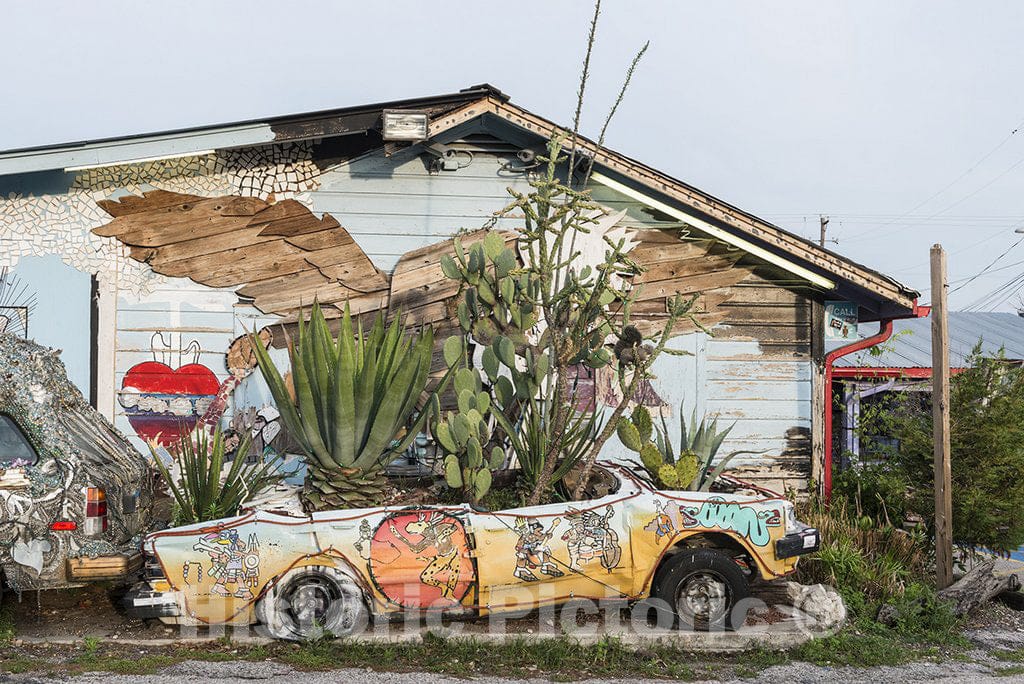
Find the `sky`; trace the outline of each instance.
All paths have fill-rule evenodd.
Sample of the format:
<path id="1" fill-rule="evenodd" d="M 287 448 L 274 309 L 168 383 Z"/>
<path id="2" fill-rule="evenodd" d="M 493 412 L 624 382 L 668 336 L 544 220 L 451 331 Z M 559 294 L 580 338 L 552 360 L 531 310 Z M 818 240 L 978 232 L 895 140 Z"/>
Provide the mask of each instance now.
<path id="1" fill-rule="evenodd" d="M 830 216 L 827 247 L 919 289 L 928 302 L 928 250 L 938 242 L 948 251 L 951 307 L 1013 311 L 1024 302 L 1024 237 L 1013 232 L 1024 225 L 1024 53 L 1024 3 L 996 0 L 974 3 L 939 0 L 714 0 L 604 0 L 585 101 L 583 132 L 595 136 L 633 55 L 648 39 L 651 45 L 608 132 L 607 145 L 802 236 L 818 239 L 819 214 Z M 306 0 L 160 3 L 38 0 L 4 6 L 4 39 L 0 44 L 6 94 L 0 106 L 0 150 L 172 129 L 450 92 L 484 81 L 496 85 L 522 106 L 561 123 L 571 122 L 592 3 L 588 0 L 311 2 Z"/>

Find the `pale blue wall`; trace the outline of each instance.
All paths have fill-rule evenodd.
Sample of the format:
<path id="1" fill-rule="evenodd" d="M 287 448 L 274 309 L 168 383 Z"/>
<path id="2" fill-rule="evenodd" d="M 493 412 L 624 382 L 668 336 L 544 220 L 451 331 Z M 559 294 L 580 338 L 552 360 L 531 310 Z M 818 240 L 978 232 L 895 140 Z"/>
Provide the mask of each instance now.
<path id="1" fill-rule="evenodd" d="M 61 357 L 70 378 L 88 399 L 90 392 L 90 366 L 91 342 L 90 329 L 91 307 L 91 276 L 67 265 L 56 255 L 23 257 L 11 272 L 36 296 L 36 303 L 29 316 L 29 337 L 42 345 L 62 350 Z"/>

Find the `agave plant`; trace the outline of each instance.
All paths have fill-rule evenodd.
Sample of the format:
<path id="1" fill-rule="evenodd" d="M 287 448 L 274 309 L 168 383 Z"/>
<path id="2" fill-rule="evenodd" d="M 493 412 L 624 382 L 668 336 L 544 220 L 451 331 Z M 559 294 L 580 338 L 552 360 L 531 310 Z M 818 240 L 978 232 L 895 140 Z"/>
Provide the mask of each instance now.
<path id="1" fill-rule="evenodd" d="M 407 335 L 403 324 L 396 320 L 387 326 L 379 313 L 368 335 L 360 327 L 355 331 L 347 304 L 337 338 L 333 337 L 318 302 L 314 302 L 308 324 L 300 315 L 297 339 L 289 346 L 294 398 L 259 336 L 252 335 L 255 357 L 281 414 L 282 421 L 303 450 L 308 467 L 304 496 L 307 508 L 317 510 L 374 506 L 382 500 L 387 485 L 384 467 L 408 447 L 423 428 L 430 411 L 421 410 L 411 426 L 409 422 L 428 381 L 434 337 L 429 326 L 416 335 Z"/>
<path id="2" fill-rule="evenodd" d="M 709 422 L 706 416 L 702 417 L 698 425 L 695 409 L 692 415 L 689 428 L 681 404 L 679 409 L 680 429 L 680 449 L 676 453 L 670 440 L 664 416 L 661 417 L 661 426 L 654 429 L 655 443 L 668 464 L 683 463 L 687 466 L 676 470 L 694 472 L 692 468 L 696 466 L 695 474 L 690 482 L 679 482 L 680 488 L 695 491 L 708 491 L 712 485 L 725 470 L 731 460 L 739 454 L 760 452 L 734 451 L 723 457 L 712 470 L 712 464 L 719 449 L 725 439 L 734 427 L 734 423 L 719 432 L 717 416 Z"/>
<path id="3" fill-rule="evenodd" d="M 178 477 L 174 477 L 151 443 L 150 448 L 156 466 L 175 500 L 174 525 L 203 522 L 233 516 L 239 512 L 243 503 L 266 489 L 278 484 L 285 476 L 278 471 L 278 464 L 266 461 L 246 465 L 245 456 L 252 442 L 248 434 L 243 437 L 235 451 L 235 456 L 226 473 L 223 472 L 226 459 L 224 438 L 219 426 L 211 437 L 205 429 L 200 429 L 178 441 L 170 450 L 179 467 Z"/>

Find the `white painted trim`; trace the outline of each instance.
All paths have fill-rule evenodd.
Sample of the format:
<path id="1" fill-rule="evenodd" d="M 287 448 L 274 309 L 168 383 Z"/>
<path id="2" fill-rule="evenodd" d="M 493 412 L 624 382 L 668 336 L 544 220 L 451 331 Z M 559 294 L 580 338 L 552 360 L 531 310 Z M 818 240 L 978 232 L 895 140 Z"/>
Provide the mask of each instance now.
<path id="1" fill-rule="evenodd" d="M 834 282 L 808 270 L 746 240 L 679 209 L 659 201 L 643 193 L 599 173 L 595 172 L 591 174 L 591 179 L 609 188 L 693 226 L 704 232 L 785 270 L 824 289 L 832 289 L 836 286 Z"/>
<path id="2" fill-rule="evenodd" d="M 171 160 L 196 156 L 209 156 L 215 154 L 216 150 L 201 150 L 194 152 L 189 152 L 142 158 L 119 160 L 94 164 L 89 164 L 64 168 L 65 173 L 71 172 L 102 168 L 109 166 L 114 166 L 145 163 L 149 162 Z"/>
<path id="3" fill-rule="evenodd" d="M 270 143 L 276 138 L 269 124 L 257 124 L 205 131 L 170 134 L 70 145 L 51 148 L 0 153 L 0 176 L 48 170 L 88 167 L 98 167 L 129 163 L 125 161 L 152 158 L 168 158 L 193 155 L 212 150 L 228 149 Z"/>

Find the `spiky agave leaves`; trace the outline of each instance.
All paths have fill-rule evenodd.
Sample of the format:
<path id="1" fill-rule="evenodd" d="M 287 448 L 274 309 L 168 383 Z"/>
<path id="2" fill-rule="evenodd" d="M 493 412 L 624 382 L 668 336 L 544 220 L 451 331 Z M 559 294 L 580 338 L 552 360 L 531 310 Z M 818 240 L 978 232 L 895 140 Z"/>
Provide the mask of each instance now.
<path id="1" fill-rule="evenodd" d="M 244 502 L 266 489 L 279 483 L 283 478 L 276 463 L 267 460 L 246 465 L 245 458 L 251 443 L 249 435 L 244 435 L 235 451 L 235 457 L 225 474 L 224 467 L 226 456 L 223 435 L 219 426 L 211 438 L 204 428 L 184 437 L 170 449 L 179 466 L 178 477 L 173 477 L 167 465 L 163 463 L 153 444 L 149 445 L 157 469 L 167 485 L 175 501 L 175 524 L 187 524 L 207 521 L 236 515 Z"/>
<path id="2" fill-rule="evenodd" d="M 379 503 L 384 492 L 383 467 L 407 447 L 422 429 L 430 412 L 422 410 L 413 425 L 408 424 L 428 380 L 433 346 L 433 334 L 429 327 L 415 335 L 408 335 L 399 320 L 387 325 L 379 313 L 368 335 L 360 327 L 354 329 L 347 304 L 336 340 L 332 334 L 318 302 L 314 302 L 308 323 L 300 316 L 297 337 L 289 348 L 295 396 L 293 400 L 282 377 L 258 336 L 252 336 L 257 362 L 280 411 L 282 420 L 302 448 L 309 465 L 306 487 L 307 505 L 315 510 L 369 506 Z M 403 439 L 395 441 L 407 429 Z"/>

